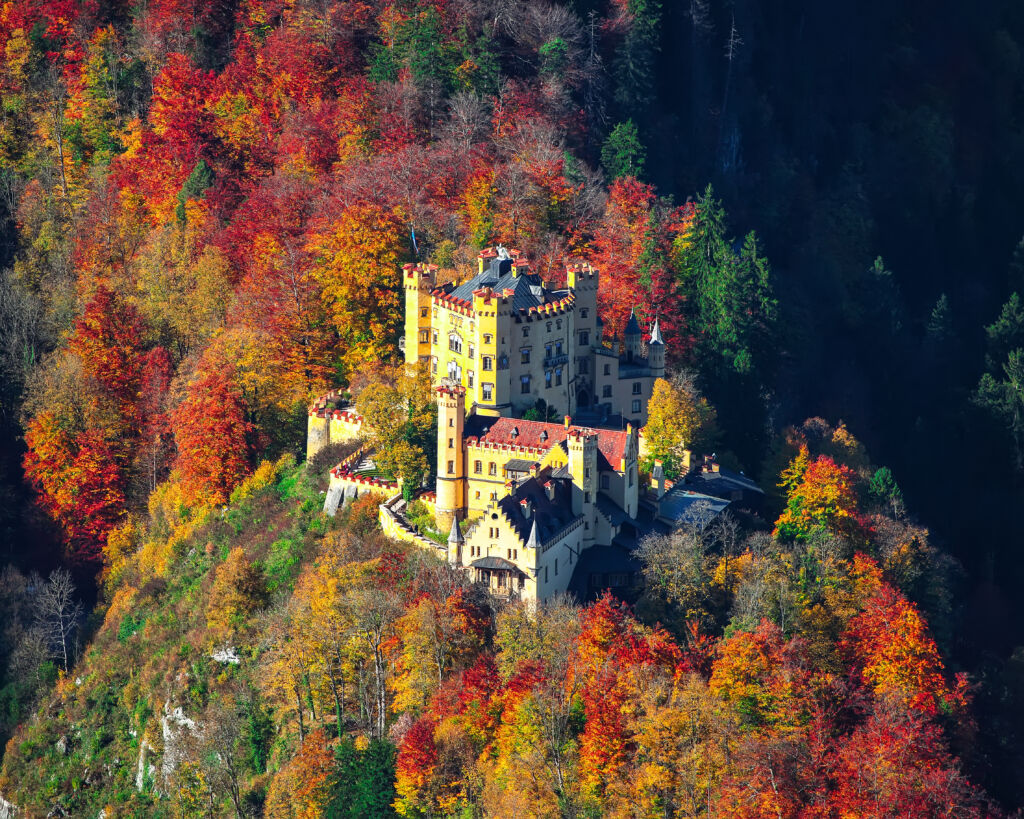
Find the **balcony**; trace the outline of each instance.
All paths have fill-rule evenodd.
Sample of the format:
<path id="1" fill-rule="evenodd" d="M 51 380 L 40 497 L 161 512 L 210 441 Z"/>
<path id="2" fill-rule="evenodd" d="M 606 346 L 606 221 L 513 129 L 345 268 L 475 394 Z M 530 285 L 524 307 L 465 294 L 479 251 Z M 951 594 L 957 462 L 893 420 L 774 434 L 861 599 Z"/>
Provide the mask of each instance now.
<path id="1" fill-rule="evenodd" d="M 566 364 L 570 357 L 566 354 L 556 354 L 558 355 L 546 356 L 543 360 L 543 365 L 545 369 Z"/>

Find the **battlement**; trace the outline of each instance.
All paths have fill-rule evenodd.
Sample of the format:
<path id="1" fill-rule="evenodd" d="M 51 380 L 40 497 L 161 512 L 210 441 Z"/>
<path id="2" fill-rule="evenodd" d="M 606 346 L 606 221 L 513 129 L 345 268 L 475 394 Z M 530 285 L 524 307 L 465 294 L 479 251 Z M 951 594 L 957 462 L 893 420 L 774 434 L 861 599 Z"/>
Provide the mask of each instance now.
<path id="1" fill-rule="evenodd" d="M 460 397 L 464 397 L 466 393 L 466 388 L 460 385 L 442 384 L 435 389 L 438 394 L 455 398 Z"/>

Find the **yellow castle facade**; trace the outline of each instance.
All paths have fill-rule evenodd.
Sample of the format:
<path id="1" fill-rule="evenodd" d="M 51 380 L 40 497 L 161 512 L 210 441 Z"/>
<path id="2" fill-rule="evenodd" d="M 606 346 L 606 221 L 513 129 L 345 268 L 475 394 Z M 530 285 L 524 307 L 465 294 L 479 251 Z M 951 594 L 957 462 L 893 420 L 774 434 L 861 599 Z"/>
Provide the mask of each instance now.
<path id="1" fill-rule="evenodd" d="M 441 531 L 449 531 L 447 560 L 472 572 L 496 593 L 539 601 L 568 590 L 579 559 L 595 545 L 611 546 L 627 527 L 635 529 L 640 504 L 639 435 L 655 380 L 665 374 L 665 347 L 656 321 L 644 353 L 637 317 L 631 314 L 621 345 L 605 346 L 597 306 L 599 272 L 584 262 L 567 266 L 565 290 L 546 289 L 521 254 L 498 247 L 480 253 L 477 274 L 463 282 L 436 286 L 436 269 L 424 264 L 404 267 L 406 308 L 404 346 L 407 365 L 427 363 L 436 388 L 438 407 L 436 522 Z M 542 417 L 564 416 L 563 424 L 522 418 L 529 409 L 539 409 Z M 600 428 L 597 422 L 617 421 L 617 428 Z"/>

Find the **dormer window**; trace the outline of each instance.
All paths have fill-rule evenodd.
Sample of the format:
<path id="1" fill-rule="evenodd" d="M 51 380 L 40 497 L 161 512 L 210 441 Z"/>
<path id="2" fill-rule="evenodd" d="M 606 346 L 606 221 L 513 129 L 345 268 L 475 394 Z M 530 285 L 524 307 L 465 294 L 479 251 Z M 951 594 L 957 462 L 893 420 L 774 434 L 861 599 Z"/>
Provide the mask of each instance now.
<path id="1" fill-rule="evenodd" d="M 518 427 L 513 427 L 510 437 L 514 440 L 518 437 L 519 433 Z"/>
<path id="2" fill-rule="evenodd" d="M 548 439 L 548 434 L 546 430 L 543 430 L 540 435 L 540 440 L 545 443 Z"/>

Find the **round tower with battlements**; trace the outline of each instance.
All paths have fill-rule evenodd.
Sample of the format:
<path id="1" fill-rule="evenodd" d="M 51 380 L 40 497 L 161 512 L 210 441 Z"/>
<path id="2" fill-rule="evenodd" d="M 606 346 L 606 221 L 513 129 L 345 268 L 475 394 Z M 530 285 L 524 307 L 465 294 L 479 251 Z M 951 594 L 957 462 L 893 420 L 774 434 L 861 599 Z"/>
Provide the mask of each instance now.
<path id="1" fill-rule="evenodd" d="M 463 440 L 465 420 L 465 388 L 444 379 L 436 391 L 438 408 L 437 447 L 436 520 L 439 531 L 450 531 L 453 520 L 464 518 L 466 504 L 465 473 L 465 464 Z"/>

